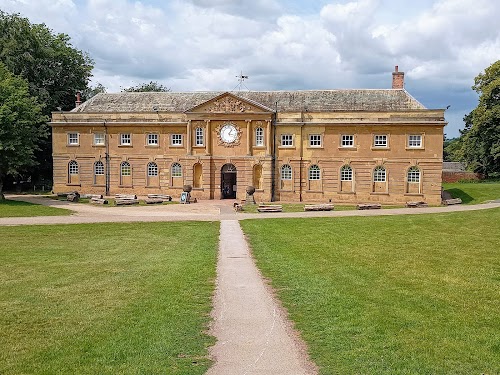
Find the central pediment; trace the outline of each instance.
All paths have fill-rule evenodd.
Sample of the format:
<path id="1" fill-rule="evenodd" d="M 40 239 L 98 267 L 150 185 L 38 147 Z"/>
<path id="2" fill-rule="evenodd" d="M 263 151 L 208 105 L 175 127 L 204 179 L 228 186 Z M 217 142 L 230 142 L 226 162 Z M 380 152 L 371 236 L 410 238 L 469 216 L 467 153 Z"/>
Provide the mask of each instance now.
<path id="1" fill-rule="evenodd" d="M 239 97 L 235 95 L 227 92 L 216 97 L 194 107 L 186 111 L 186 113 L 214 113 L 225 114 L 248 113 L 272 113 L 273 110 L 259 103 Z"/>

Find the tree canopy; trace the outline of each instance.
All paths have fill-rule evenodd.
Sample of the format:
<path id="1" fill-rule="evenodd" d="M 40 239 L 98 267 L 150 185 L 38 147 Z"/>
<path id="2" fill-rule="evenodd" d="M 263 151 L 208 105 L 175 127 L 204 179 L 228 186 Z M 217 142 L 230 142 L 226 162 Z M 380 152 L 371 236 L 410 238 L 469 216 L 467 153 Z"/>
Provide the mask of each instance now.
<path id="1" fill-rule="evenodd" d="M 143 83 L 139 85 L 123 89 L 122 92 L 169 92 L 170 90 L 171 89 L 164 86 L 156 81 L 151 81 L 148 83 Z"/>
<path id="2" fill-rule="evenodd" d="M 93 66 L 93 62 L 87 54 L 74 48 L 70 42 L 70 37 L 65 34 L 54 34 L 45 24 L 31 24 L 29 20 L 17 14 L 8 14 L 0 11 L 0 61 L 4 63 L 9 71 L 24 78 L 28 81 L 31 95 L 38 97 L 39 101 L 45 105 L 44 110 L 47 115 L 58 107 L 68 111 L 74 107 L 76 92 L 87 89 Z"/>
<path id="3" fill-rule="evenodd" d="M 475 78 L 475 83 L 472 88 L 479 94 L 479 102 L 477 107 L 469 114 L 464 119 L 466 125 L 462 132 L 461 141 L 462 144 L 460 152 L 462 158 L 466 163 L 469 169 L 482 173 L 487 177 L 493 174 L 500 173 L 500 59 L 487 68 Z"/>
<path id="4" fill-rule="evenodd" d="M 8 175 L 16 175 L 28 168 L 36 165 L 35 153 L 39 148 L 40 139 L 46 138 L 48 134 L 46 123 L 48 119 L 43 113 L 43 106 L 33 97 L 29 93 L 28 82 L 22 78 L 14 75 L 8 71 L 4 64 L 0 63 L 0 199 L 3 199 L 3 178 Z"/>
<path id="5" fill-rule="evenodd" d="M 12 73 L 23 78 L 27 81 L 30 95 L 38 98 L 39 103 L 43 104 L 43 113 L 48 116 L 57 109 L 69 110 L 75 107 L 75 95 L 77 91 L 83 91 L 87 89 L 93 66 L 93 62 L 87 54 L 75 48 L 71 45 L 69 36 L 65 34 L 54 34 L 45 24 L 32 24 L 27 18 L 23 18 L 18 14 L 8 14 L 0 10 L 0 62 Z M 51 140 L 50 135 L 46 139 L 39 139 L 37 157 L 40 162 L 39 167 L 31 171 L 34 180 L 50 180 L 52 176 L 52 159 Z"/>

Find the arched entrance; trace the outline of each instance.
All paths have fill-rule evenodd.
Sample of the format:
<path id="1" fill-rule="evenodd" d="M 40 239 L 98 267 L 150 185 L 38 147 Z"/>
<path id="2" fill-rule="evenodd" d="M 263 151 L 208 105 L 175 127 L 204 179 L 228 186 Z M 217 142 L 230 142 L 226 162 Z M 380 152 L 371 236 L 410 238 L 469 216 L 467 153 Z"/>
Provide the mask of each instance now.
<path id="1" fill-rule="evenodd" d="M 237 172 L 236 167 L 232 164 L 225 164 L 221 170 L 221 199 L 236 199 L 237 181 Z"/>

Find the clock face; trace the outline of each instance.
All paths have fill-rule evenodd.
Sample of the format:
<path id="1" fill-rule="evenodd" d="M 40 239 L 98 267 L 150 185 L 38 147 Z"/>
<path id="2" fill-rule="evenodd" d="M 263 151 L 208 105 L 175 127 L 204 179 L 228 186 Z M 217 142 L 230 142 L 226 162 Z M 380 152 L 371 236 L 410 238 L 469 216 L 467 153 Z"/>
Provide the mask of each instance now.
<path id="1" fill-rule="evenodd" d="M 220 132 L 220 136 L 223 142 L 230 143 L 232 143 L 236 141 L 238 137 L 238 131 L 234 125 L 230 124 L 226 124 L 221 128 Z"/>

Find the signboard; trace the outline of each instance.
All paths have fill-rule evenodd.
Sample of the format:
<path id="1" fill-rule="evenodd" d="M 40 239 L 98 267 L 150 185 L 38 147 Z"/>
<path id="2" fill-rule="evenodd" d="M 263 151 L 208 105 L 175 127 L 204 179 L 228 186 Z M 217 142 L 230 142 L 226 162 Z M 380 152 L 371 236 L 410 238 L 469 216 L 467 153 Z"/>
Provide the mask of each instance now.
<path id="1" fill-rule="evenodd" d="M 180 199 L 180 203 L 184 203 L 183 204 L 189 203 L 189 193 L 187 192 L 182 192 L 181 195 Z"/>

